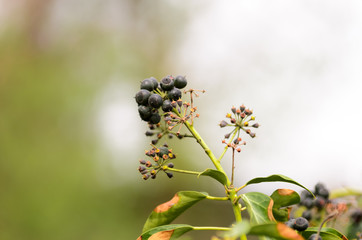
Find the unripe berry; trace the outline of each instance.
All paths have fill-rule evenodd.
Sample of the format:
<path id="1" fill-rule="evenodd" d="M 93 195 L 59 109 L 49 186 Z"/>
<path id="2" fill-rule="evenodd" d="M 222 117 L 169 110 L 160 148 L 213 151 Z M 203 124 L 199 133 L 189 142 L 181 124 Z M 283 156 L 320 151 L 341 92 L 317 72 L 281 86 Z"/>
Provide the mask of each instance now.
<path id="1" fill-rule="evenodd" d="M 294 229 L 298 231 L 303 231 L 307 229 L 309 225 L 309 224 L 308 220 L 303 217 L 298 217 L 295 221 Z"/>
<path id="2" fill-rule="evenodd" d="M 180 99 L 182 95 L 181 91 L 177 88 L 174 88 L 168 92 L 168 98 L 171 100 L 176 100 Z"/>
<path id="3" fill-rule="evenodd" d="M 141 83 L 141 84 L 140 88 L 143 89 L 145 89 L 149 91 L 153 91 L 154 90 L 154 86 L 152 81 L 149 79 L 144 79 Z"/>
<path id="4" fill-rule="evenodd" d="M 163 78 L 160 83 L 161 88 L 165 91 L 169 91 L 169 90 L 173 89 L 174 85 L 174 81 L 171 76 L 166 76 L 168 77 Z"/>
<path id="5" fill-rule="evenodd" d="M 172 103 L 171 101 L 167 99 L 168 100 L 163 101 L 162 108 L 162 109 L 164 112 L 168 112 L 172 111 L 173 108 Z"/>
<path id="6" fill-rule="evenodd" d="M 143 89 L 136 93 L 136 94 L 135 98 L 137 103 L 141 105 L 146 105 L 148 104 L 148 100 L 151 94 L 148 90 Z"/>
<path id="7" fill-rule="evenodd" d="M 138 111 L 140 116 L 142 120 L 147 121 L 149 120 L 152 114 L 151 109 L 150 107 L 144 106 L 143 107 L 142 105 L 138 107 Z"/>
<path id="8" fill-rule="evenodd" d="M 177 88 L 181 89 L 185 87 L 186 87 L 187 83 L 187 81 L 185 77 L 183 76 L 177 76 L 174 80 L 174 86 Z"/>
<path id="9" fill-rule="evenodd" d="M 160 95 L 156 94 L 152 94 L 148 99 L 148 103 L 151 107 L 155 108 L 159 108 L 162 104 L 163 103 L 162 98 Z"/>

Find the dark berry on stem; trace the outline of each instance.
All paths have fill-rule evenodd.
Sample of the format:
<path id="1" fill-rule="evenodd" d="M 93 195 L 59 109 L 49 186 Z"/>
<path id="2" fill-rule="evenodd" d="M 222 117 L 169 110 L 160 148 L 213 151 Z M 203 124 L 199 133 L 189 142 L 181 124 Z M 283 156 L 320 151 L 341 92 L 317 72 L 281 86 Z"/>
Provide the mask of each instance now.
<path id="1" fill-rule="evenodd" d="M 150 76 L 149 81 L 150 79 L 153 85 L 153 89 L 157 89 L 157 88 L 159 84 L 156 78 L 152 77 L 151 78 Z"/>
<path id="2" fill-rule="evenodd" d="M 148 99 L 148 103 L 151 107 L 155 108 L 159 108 L 162 105 L 163 101 L 161 96 L 157 94 L 152 94 Z"/>
<path id="3" fill-rule="evenodd" d="M 326 203 L 326 201 L 323 197 L 317 196 L 316 199 L 313 200 L 314 206 L 316 206 L 319 210 L 323 208 Z"/>
<path id="4" fill-rule="evenodd" d="M 162 109 L 164 112 L 168 112 L 172 111 L 173 108 L 172 103 L 170 100 L 165 100 L 164 102 L 163 100 Z"/>
<path id="5" fill-rule="evenodd" d="M 166 147 L 159 147 L 158 157 L 159 155 L 159 157 L 163 157 L 163 155 L 168 155 L 169 153 L 169 149 Z"/>
<path id="6" fill-rule="evenodd" d="M 297 218 L 296 218 L 295 222 L 294 229 L 298 231 L 303 231 L 307 229 L 309 225 L 309 224 L 308 220 L 303 217 L 299 217 Z"/>
<path id="7" fill-rule="evenodd" d="M 142 120 L 147 121 L 149 120 L 152 114 L 151 108 L 146 106 L 142 106 L 142 105 L 138 107 L 138 111 L 140 116 Z"/>
<path id="8" fill-rule="evenodd" d="M 153 136 L 154 134 L 154 133 L 150 131 L 146 131 L 145 134 L 147 136 Z"/>
<path id="9" fill-rule="evenodd" d="M 330 198 L 329 197 L 329 191 L 325 188 L 321 188 L 321 190 L 320 188 L 316 194 L 317 194 L 317 195 L 322 197 L 326 199 Z"/>
<path id="10" fill-rule="evenodd" d="M 169 178 L 172 178 L 173 177 L 173 173 L 167 172 L 166 173 Z"/>
<path id="11" fill-rule="evenodd" d="M 319 234 L 317 239 L 317 233 L 315 233 L 311 235 L 308 239 L 309 240 L 322 240 L 321 236 Z"/>
<path id="12" fill-rule="evenodd" d="M 160 83 L 161 88 L 165 91 L 169 91 L 169 90 L 173 89 L 174 85 L 174 81 L 172 77 L 170 76 L 163 78 Z"/>
<path id="13" fill-rule="evenodd" d="M 153 91 L 154 90 L 154 86 L 152 81 L 149 79 L 144 79 L 141 83 L 141 84 L 140 88 L 143 89 L 145 89 L 149 91 Z"/>
<path id="14" fill-rule="evenodd" d="M 174 166 L 174 164 L 173 163 L 169 163 L 168 166 L 169 168 L 173 168 Z"/>
<path id="15" fill-rule="evenodd" d="M 150 142 L 154 145 L 157 144 L 158 140 L 159 139 L 155 139 Z"/>
<path id="16" fill-rule="evenodd" d="M 314 205 L 314 200 L 310 198 L 307 198 L 301 201 L 301 205 L 302 205 L 309 209 L 313 207 Z"/>
<path id="17" fill-rule="evenodd" d="M 135 98 L 137 103 L 141 105 L 146 105 L 148 104 L 148 100 L 151 94 L 148 90 L 143 89 L 136 93 L 136 94 Z"/>
<path id="18" fill-rule="evenodd" d="M 187 82 L 187 81 L 185 77 L 183 76 L 177 76 L 174 80 L 174 86 L 180 89 L 184 88 L 185 86 L 186 88 Z"/>
<path id="19" fill-rule="evenodd" d="M 149 119 L 149 122 L 153 124 L 156 124 L 160 122 L 161 118 L 158 112 L 153 112 Z"/>
<path id="20" fill-rule="evenodd" d="M 168 92 L 168 98 L 171 100 L 176 100 L 180 99 L 182 95 L 181 91 L 177 88 L 174 88 Z"/>
<path id="21" fill-rule="evenodd" d="M 291 228 L 294 228 L 295 222 L 296 220 L 293 218 L 289 219 L 286 223 L 285 221 L 285 225 L 286 225 Z"/>

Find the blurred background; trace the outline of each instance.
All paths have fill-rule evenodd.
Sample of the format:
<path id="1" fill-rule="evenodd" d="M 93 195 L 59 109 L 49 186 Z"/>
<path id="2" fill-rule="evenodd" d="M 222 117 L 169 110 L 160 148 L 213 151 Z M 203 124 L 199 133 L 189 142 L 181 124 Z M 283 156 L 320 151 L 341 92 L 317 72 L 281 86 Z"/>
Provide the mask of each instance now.
<path id="1" fill-rule="evenodd" d="M 167 201 L 179 190 L 200 190 L 215 195 L 223 194 L 223 189 L 204 178 L 199 179 L 176 174 L 172 181 L 162 175 L 155 180 L 143 181 L 137 170 L 138 162 L 151 141 L 144 136 L 146 125 L 139 119 L 134 96 L 142 79 L 153 76 L 159 79 L 167 75 L 186 75 L 190 87 L 207 90 L 197 101 L 200 117 L 194 125 L 217 156 L 222 152 L 221 140 L 226 131 L 217 126 L 232 106 L 244 104 L 253 110 L 261 127 L 256 131 L 257 139 L 245 138 L 247 144 L 237 159 L 236 184 L 241 185 L 252 178 L 277 173 L 286 175 L 311 188 L 318 182 L 323 182 L 331 189 L 346 187 L 362 188 L 361 126 L 362 78 L 362 1 L 259 1 L 231 0 L 226 4 L 221 1 L 131 0 L 80 0 L 76 1 L 64 0 L 0 0 L 0 239 L 9 240 L 20 239 L 136 239 L 148 215 L 157 204 Z M 228 204 L 205 201 L 179 218 L 176 223 L 229 226 L 233 221 L 232 211 Z M 211 165 L 199 146 L 185 139 L 168 142 L 178 157 L 174 163 L 179 168 L 202 170 Z M 269 194 L 278 187 L 287 187 L 300 191 L 296 186 L 274 183 L 248 187 L 245 191 L 260 191 Z M 182 239 L 209 239 L 212 233 L 190 233 Z M 225 169 L 230 170 L 230 155 L 226 154 L 223 162 Z"/>

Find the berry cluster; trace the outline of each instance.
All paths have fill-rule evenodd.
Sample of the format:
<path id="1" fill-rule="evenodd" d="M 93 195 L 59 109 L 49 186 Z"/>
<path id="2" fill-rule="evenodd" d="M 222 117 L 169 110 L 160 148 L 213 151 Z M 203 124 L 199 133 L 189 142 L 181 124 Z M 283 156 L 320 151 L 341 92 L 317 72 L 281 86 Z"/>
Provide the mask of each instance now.
<path id="1" fill-rule="evenodd" d="M 173 110 L 174 106 L 172 105 L 172 101 L 176 101 L 181 98 L 182 94 L 180 89 L 184 88 L 187 84 L 187 79 L 183 76 L 178 76 L 176 77 L 168 76 L 163 78 L 159 83 L 156 78 L 152 77 L 143 80 L 140 86 L 141 90 L 136 93 L 135 99 L 138 105 L 138 111 L 141 119 L 151 124 L 158 124 L 161 120 L 161 116 L 159 112 L 159 108 L 162 108 L 162 112 L 169 112 Z"/>
<path id="2" fill-rule="evenodd" d="M 295 219 L 294 218 L 290 218 L 287 222 L 284 223 L 289 227 L 292 228 L 300 232 L 303 231 L 304 231 L 308 228 L 309 224 L 308 220 L 306 218 L 302 217 L 299 217 Z"/>
<path id="3" fill-rule="evenodd" d="M 329 192 L 325 185 L 321 183 L 315 184 L 315 188 L 314 192 L 315 198 L 307 191 L 306 190 L 301 193 L 301 200 L 300 205 L 306 207 L 307 209 L 303 212 L 302 216 L 310 221 L 313 217 L 313 215 L 318 215 L 317 213 L 321 211 L 330 201 L 329 200 Z"/>
<path id="4" fill-rule="evenodd" d="M 236 140 L 237 139 L 239 139 L 240 130 L 242 130 L 246 132 L 249 136 L 253 138 L 257 135 L 255 133 L 251 132 L 250 127 L 257 128 L 260 126 L 258 123 L 251 124 L 251 122 L 255 120 L 255 116 L 252 116 L 253 112 L 252 110 L 248 109 L 243 105 L 242 105 L 238 108 L 232 107 L 230 111 L 234 114 L 228 113 L 226 114 L 226 118 L 230 119 L 230 123 L 224 120 L 223 120 L 218 124 L 221 128 L 229 126 L 233 127 L 233 130 L 224 136 L 227 140 L 234 132 L 236 136 L 236 132 L 237 134 Z"/>
<path id="5" fill-rule="evenodd" d="M 170 162 L 169 161 L 176 158 L 176 155 L 172 153 L 172 149 L 169 149 L 167 144 L 162 145 L 164 146 L 158 148 L 154 146 L 148 151 L 146 151 L 145 155 L 153 159 L 154 164 L 150 163 L 152 161 L 140 160 L 139 159 L 140 165 L 138 169 L 141 174 L 143 179 L 146 180 L 150 178 L 155 179 L 157 174 L 161 171 L 165 172 L 168 177 L 172 179 L 173 175 L 171 172 L 167 172 L 167 169 L 175 167 L 174 166 L 174 164 Z"/>

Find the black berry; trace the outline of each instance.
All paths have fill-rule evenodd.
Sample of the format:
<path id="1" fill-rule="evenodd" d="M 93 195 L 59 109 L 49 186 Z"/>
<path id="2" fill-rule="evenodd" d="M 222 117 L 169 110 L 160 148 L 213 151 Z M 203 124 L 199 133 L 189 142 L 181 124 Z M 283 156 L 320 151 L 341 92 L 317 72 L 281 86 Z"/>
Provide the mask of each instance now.
<path id="1" fill-rule="evenodd" d="M 150 107 L 144 106 L 140 105 L 142 106 L 139 106 L 138 111 L 140 116 L 142 120 L 147 121 L 149 120 L 152 114 L 151 109 Z"/>
<path id="2" fill-rule="evenodd" d="M 320 210 L 323 208 L 326 203 L 326 201 L 323 197 L 317 196 L 316 199 L 313 200 L 313 202 L 314 206 L 315 206 Z"/>
<path id="3" fill-rule="evenodd" d="M 302 200 L 301 205 L 302 205 L 309 209 L 313 207 L 314 206 L 314 202 L 313 199 L 309 198 L 305 198 L 307 199 Z"/>
<path id="4" fill-rule="evenodd" d="M 163 103 L 162 98 L 160 95 L 156 94 L 152 94 L 148 99 L 148 103 L 151 107 L 155 108 L 159 108 L 162 104 Z"/>
<path id="5" fill-rule="evenodd" d="M 168 112 L 172 111 L 173 107 L 171 101 L 169 100 L 165 100 L 162 105 L 162 109 L 164 112 Z"/>
<path id="6" fill-rule="evenodd" d="M 307 229 L 309 225 L 309 224 L 308 220 L 303 217 L 299 217 L 295 220 L 294 229 L 298 231 L 303 231 Z"/>
<path id="7" fill-rule="evenodd" d="M 321 188 L 321 190 L 320 188 L 316 194 L 317 194 L 317 195 L 322 197 L 326 199 L 330 198 L 329 197 L 329 191 L 325 188 Z"/>
<path id="8" fill-rule="evenodd" d="M 173 174 L 169 172 L 166 172 L 167 176 L 170 178 L 174 177 L 173 176 Z"/>
<path id="9" fill-rule="evenodd" d="M 302 217 L 303 217 L 309 221 L 309 219 L 310 221 L 312 217 L 312 213 L 311 210 L 306 210 L 302 213 Z"/>
<path id="10" fill-rule="evenodd" d="M 145 89 L 149 91 L 153 91 L 154 90 L 154 86 L 152 81 L 149 79 L 144 79 L 141 83 L 141 84 L 140 88 L 143 89 Z"/>
<path id="11" fill-rule="evenodd" d="M 284 224 L 291 228 L 294 228 L 295 222 L 296 220 L 293 218 L 290 219 L 286 222 Z"/>
<path id="12" fill-rule="evenodd" d="M 308 239 L 309 240 L 322 240 L 321 236 L 319 234 L 317 239 L 317 234 L 315 233 L 311 235 Z"/>
<path id="13" fill-rule="evenodd" d="M 136 93 L 136 94 L 135 98 L 137 103 L 141 105 L 146 105 L 148 104 L 148 100 L 151 94 L 148 90 L 143 89 Z"/>
<path id="14" fill-rule="evenodd" d="M 185 87 L 186 87 L 187 83 L 187 81 L 185 77 L 183 76 L 177 76 L 174 80 L 174 86 L 177 88 L 181 89 Z"/>
<path id="15" fill-rule="evenodd" d="M 169 90 L 173 89 L 174 85 L 174 81 L 171 76 L 169 76 L 164 78 L 163 78 L 160 83 L 161 88 L 165 91 L 169 91 Z"/>
<path id="16" fill-rule="evenodd" d="M 149 81 L 150 79 L 153 84 L 153 89 L 157 89 L 157 88 L 159 84 L 156 78 L 152 77 L 151 78 L 150 76 Z"/>
<path id="17" fill-rule="evenodd" d="M 159 123 L 161 119 L 161 118 L 158 112 L 153 112 L 150 117 L 149 120 L 150 123 L 155 124 Z"/>
<path id="18" fill-rule="evenodd" d="M 163 157 L 163 155 L 168 155 L 169 153 L 169 149 L 166 147 L 160 147 L 159 150 L 158 155 L 159 157 Z"/>
<path id="19" fill-rule="evenodd" d="M 174 164 L 173 163 L 169 163 L 168 166 L 169 168 L 173 168 L 174 166 Z"/>
<path id="20" fill-rule="evenodd" d="M 176 100 L 180 99 L 182 95 L 181 91 L 177 88 L 174 88 L 168 92 L 168 98 L 172 100 Z"/>

